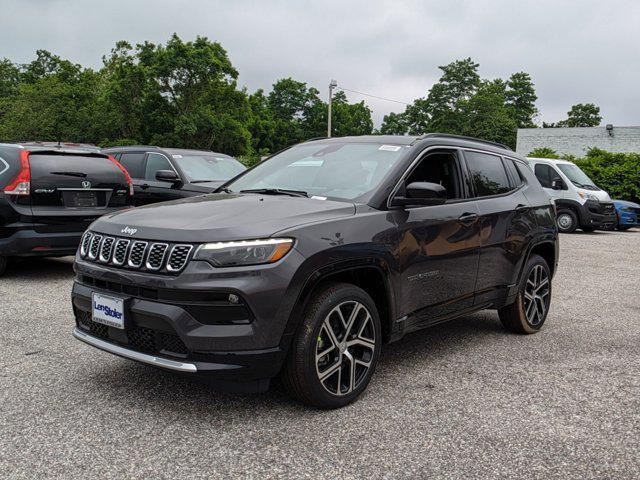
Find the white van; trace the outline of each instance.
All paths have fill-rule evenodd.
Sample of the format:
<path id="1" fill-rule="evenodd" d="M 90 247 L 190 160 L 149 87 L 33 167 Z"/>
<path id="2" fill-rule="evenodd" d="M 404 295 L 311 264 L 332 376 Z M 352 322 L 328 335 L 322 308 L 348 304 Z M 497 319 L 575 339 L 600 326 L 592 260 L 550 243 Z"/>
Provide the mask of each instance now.
<path id="1" fill-rule="evenodd" d="M 528 158 L 530 165 L 545 191 L 554 199 L 557 207 L 557 223 L 559 231 L 566 233 L 572 232 L 579 228 L 588 232 L 598 229 L 612 229 L 616 222 L 616 214 L 614 205 L 608 193 L 596 186 L 592 180 L 575 164 L 565 160 L 537 158 Z"/>

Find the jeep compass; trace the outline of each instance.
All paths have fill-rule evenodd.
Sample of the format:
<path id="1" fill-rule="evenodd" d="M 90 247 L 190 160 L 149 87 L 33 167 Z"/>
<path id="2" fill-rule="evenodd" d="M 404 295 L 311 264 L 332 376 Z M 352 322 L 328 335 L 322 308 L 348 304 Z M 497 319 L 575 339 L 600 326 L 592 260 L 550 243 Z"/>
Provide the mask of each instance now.
<path id="1" fill-rule="evenodd" d="M 553 205 L 523 157 L 501 145 L 452 135 L 430 134 L 421 137 L 367 136 L 316 140 L 298 144 L 270 158 L 223 185 L 216 193 L 106 215 L 93 223 L 83 238 L 76 257 L 72 302 L 76 320 L 75 337 L 90 345 L 123 357 L 184 374 L 205 376 L 223 388 L 266 389 L 271 379 L 280 373 L 288 389 L 304 403 L 327 409 L 347 405 L 365 390 L 374 373 L 382 345 L 419 329 L 484 309 L 495 309 L 508 331 L 532 335 L 542 328 L 550 308 L 552 278 L 558 261 L 558 236 Z"/>

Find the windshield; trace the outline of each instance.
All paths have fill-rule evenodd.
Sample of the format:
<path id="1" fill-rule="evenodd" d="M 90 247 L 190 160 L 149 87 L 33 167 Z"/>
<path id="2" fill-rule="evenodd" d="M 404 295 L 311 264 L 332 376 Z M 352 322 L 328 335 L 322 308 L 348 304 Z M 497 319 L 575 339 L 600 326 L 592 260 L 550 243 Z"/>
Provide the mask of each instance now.
<path id="1" fill-rule="evenodd" d="M 595 187 L 593 182 L 578 166 L 571 164 L 557 164 L 558 168 L 562 171 L 567 178 L 578 187 L 587 186 Z"/>
<path id="2" fill-rule="evenodd" d="M 172 157 L 178 164 L 187 177 L 189 182 L 199 182 L 221 180 L 225 181 L 237 175 L 246 169 L 240 162 L 232 158 L 213 155 L 201 154 L 191 154 L 189 155 L 172 155 Z"/>
<path id="3" fill-rule="evenodd" d="M 299 145 L 285 151 L 269 159 L 227 186 L 230 191 L 237 192 L 246 190 L 269 189 L 291 190 L 306 193 L 311 196 L 331 197 L 341 199 L 352 200 L 376 188 L 389 170 L 398 160 L 403 152 L 403 147 L 394 145 L 343 143 L 313 143 Z"/>

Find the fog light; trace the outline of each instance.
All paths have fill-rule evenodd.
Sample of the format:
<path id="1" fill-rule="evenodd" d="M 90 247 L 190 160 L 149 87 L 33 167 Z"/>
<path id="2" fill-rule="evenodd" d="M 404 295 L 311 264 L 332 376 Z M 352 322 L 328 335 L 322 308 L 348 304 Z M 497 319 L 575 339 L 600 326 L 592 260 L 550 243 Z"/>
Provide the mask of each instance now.
<path id="1" fill-rule="evenodd" d="M 240 299 L 237 295 L 233 294 L 229 294 L 228 297 L 228 301 L 233 304 L 237 304 L 240 303 Z"/>

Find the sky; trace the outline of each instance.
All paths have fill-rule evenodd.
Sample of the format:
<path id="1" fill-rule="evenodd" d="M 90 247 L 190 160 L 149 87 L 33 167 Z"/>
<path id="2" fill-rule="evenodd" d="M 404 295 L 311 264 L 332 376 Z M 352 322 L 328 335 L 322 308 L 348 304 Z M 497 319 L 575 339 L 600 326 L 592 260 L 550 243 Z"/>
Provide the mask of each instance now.
<path id="1" fill-rule="evenodd" d="M 469 56 L 480 65 L 481 78 L 507 78 L 512 73 L 525 70 L 532 76 L 538 97 L 538 123 L 562 120 L 572 104 L 592 102 L 600 106 L 604 124 L 640 126 L 640 3 L 636 0 L 558 0 L 554 1 L 484 0 L 467 1 L 427 0 L 366 1 L 246 0 L 109 0 L 0 0 L 3 21 L 0 30 L 0 55 L 20 64 L 34 59 L 36 49 L 45 49 L 82 65 L 97 68 L 116 41 L 164 43 L 174 31 L 185 41 L 202 35 L 223 45 L 239 73 L 239 83 L 252 91 L 261 87 L 268 91 L 276 79 L 290 77 L 318 88 L 326 100 L 329 81 L 335 78 L 339 87 L 407 103 L 425 95 L 441 74 L 437 67 Z M 347 92 L 350 101 L 364 100 L 371 109 L 377 126 L 386 113 L 404 111 L 403 104 Z"/>

